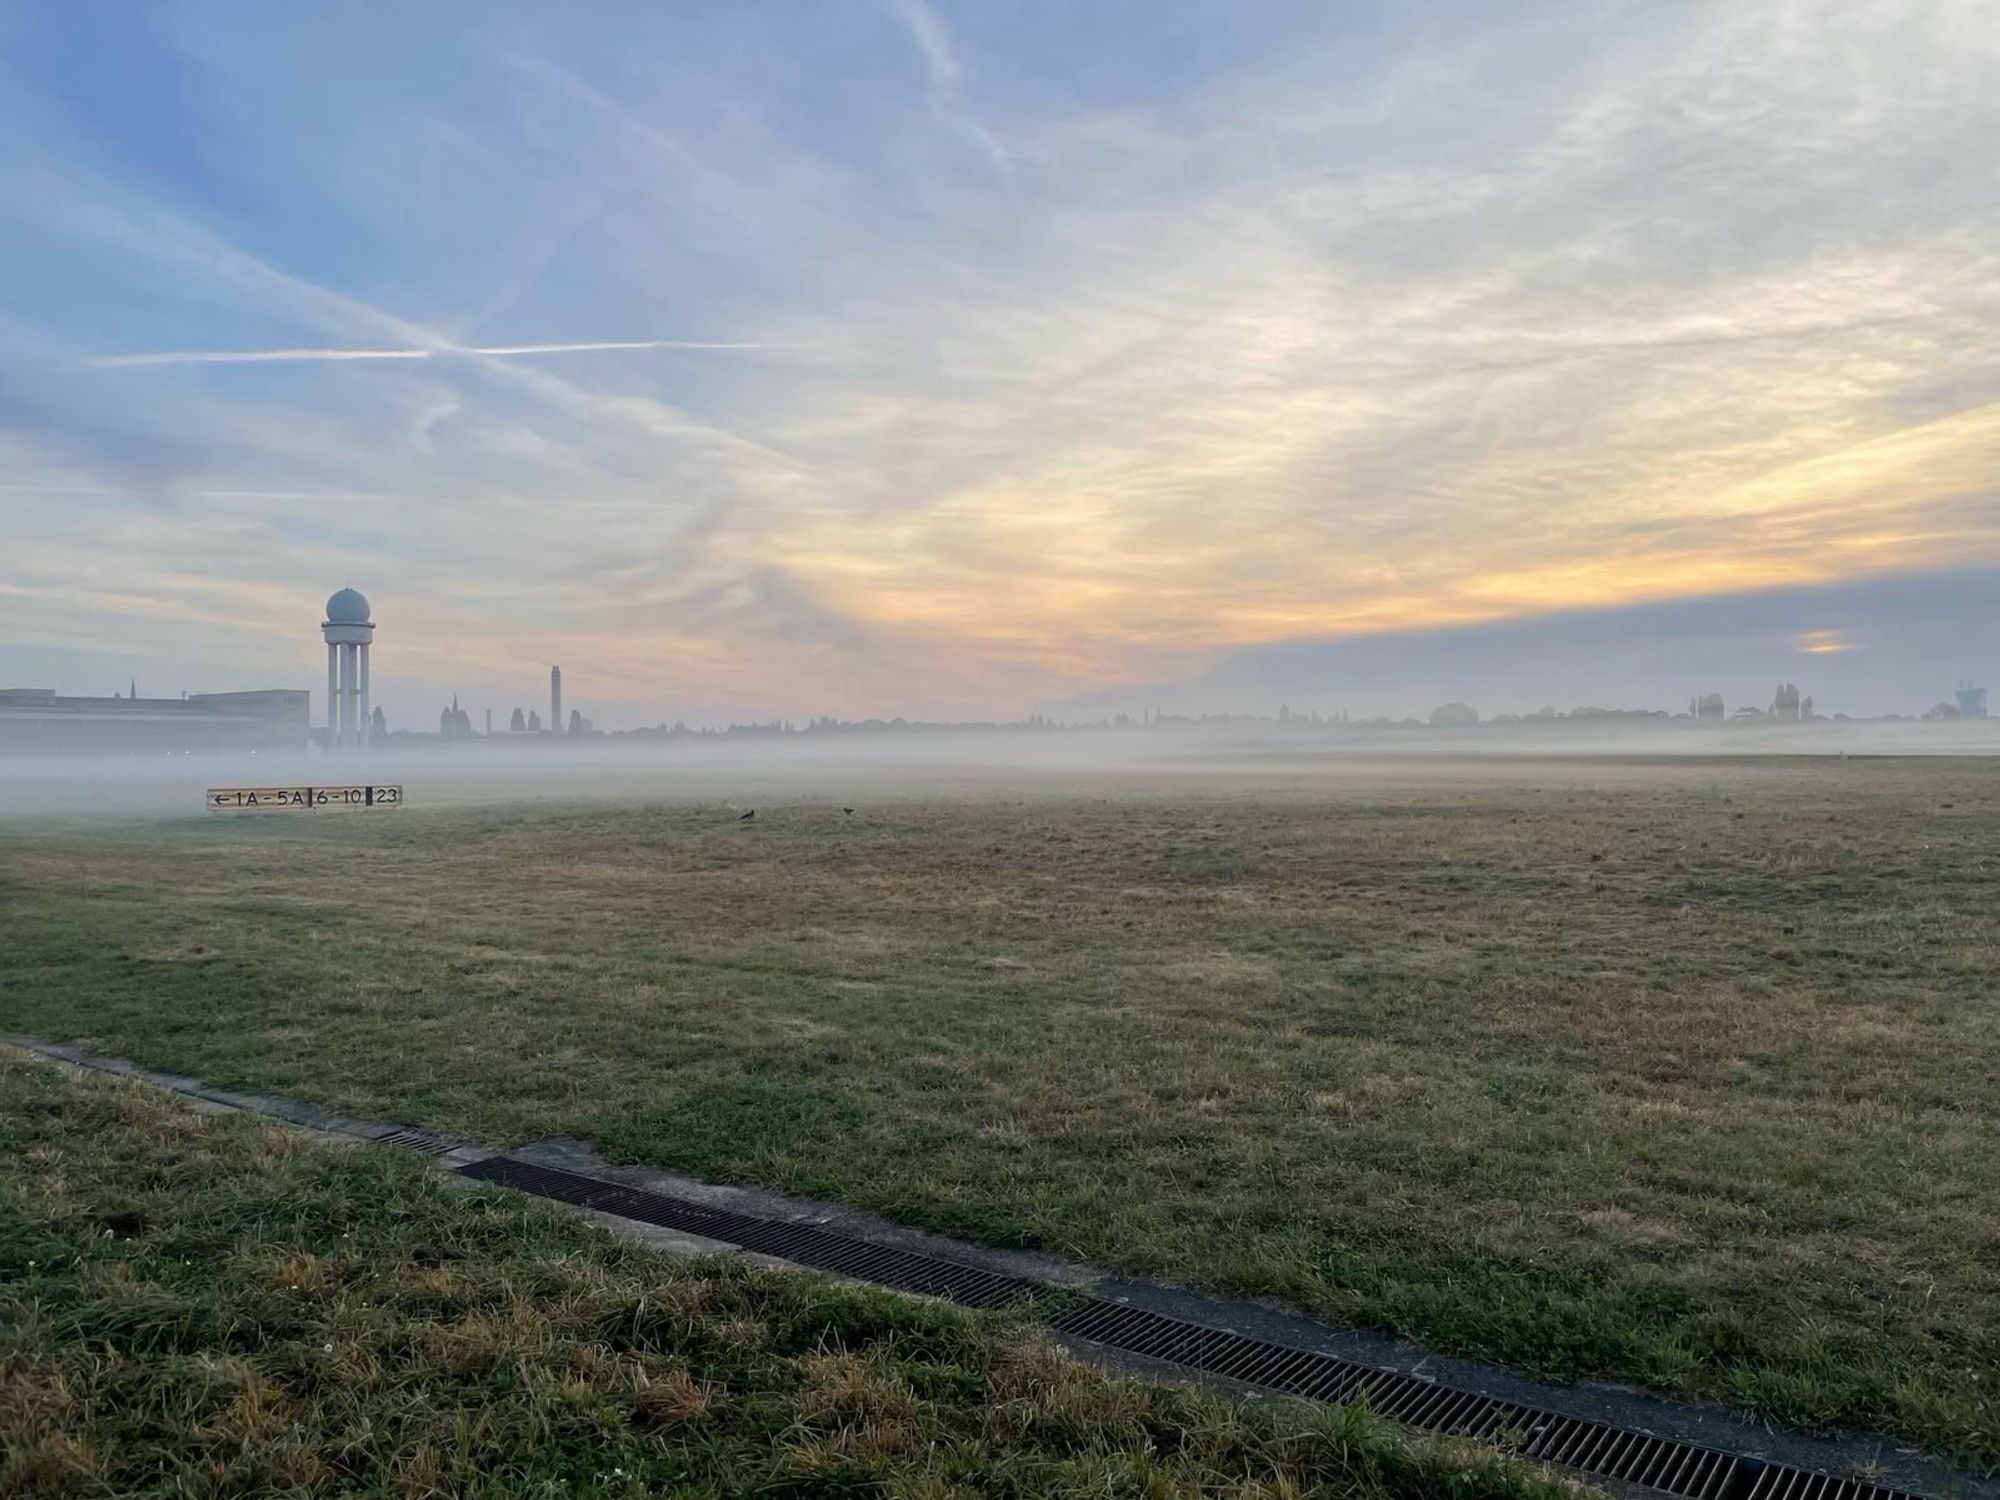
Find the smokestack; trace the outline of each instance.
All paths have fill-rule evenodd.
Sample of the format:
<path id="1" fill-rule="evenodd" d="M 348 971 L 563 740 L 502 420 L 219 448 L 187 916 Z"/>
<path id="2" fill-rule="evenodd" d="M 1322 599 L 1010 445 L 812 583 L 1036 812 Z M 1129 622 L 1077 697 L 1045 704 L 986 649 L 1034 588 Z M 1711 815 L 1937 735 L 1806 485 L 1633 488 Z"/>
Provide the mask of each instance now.
<path id="1" fill-rule="evenodd" d="M 552 666 L 550 676 L 551 711 L 550 722 L 550 733 L 560 735 L 563 731 L 561 697 L 561 670 L 559 666 Z"/>

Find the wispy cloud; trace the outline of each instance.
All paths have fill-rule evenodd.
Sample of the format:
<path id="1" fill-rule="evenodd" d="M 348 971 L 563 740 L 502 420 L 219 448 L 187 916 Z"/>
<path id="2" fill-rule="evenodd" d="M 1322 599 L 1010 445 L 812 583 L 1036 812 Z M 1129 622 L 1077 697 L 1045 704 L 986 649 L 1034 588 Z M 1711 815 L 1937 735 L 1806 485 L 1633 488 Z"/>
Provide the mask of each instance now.
<path id="1" fill-rule="evenodd" d="M 1014 164 L 1013 153 L 965 107 L 962 97 L 966 71 L 944 21 L 928 0 L 883 0 L 887 11 L 902 25 L 923 61 L 927 77 L 927 103 L 935 118 L 966 137 L 1000 171 L 1010 170 Z"/>
<path id="2" fill-rule="evenodd" d="M 1004 709 L 1287 640 L 1405 630 L 2000 559 L 1999 216 L 1987 144 L 2000 122 L 2000 59 L 1982 0 L 1855 0 L 1804 23 L 1790 0 L 1606 8 L 1567 0 L 1426 38 L 1389 24 L 1361 62 L 1335 6 L 1239 20 L 1223 69 L 1179 21 L 1146 34 L 1163 68 L 1109 82 L 995 26 L 957 38 L 932 4 L 879 0 L 897 24 L 837 30 L 845 68 L 814 73 L 816 9 L 782 37 L 736 8 L 623 7 L 601 35 L 502 1 L 475 30 L 434 11 L 407 30 L 407 77 L 491 85 L 378 90 L 363 45 L 327 24 L 311 70 L 296 34 L 186 21 L 201 97 L 243 101 L 224 176 L 117 177 L 102 113 L 0 75 L 0 438 L 10 577 L 35 605 L 0 609 L 6 642 L 116 638 L 115 594 L 184 600 L 201 631 L 134 626 L 149 650 L 220 661 L 266 650 L 282 682 L 286 600 L 353 577 L 397 620 L 399 672 L 500 671 L 565 639 L 677 711 Z M 1755 638 L 1791 665 L 1804 633 L 1847 617 L 1828 604 Z M 525 343 L 511 332 L 675 329 L 688 339 Z M 139 379 L 138 371 L 268 365 L 270 379 Z M 114 573 L 131 585 L 67 603 L 66 581 Z M 175 77 L 188 58 L 154 49 L 132 75 Z M 1866 651 L 1815 654 L 1813 671 L 1885 655 L 1871 630 Z M 664 59 L 639 83 L 628 56 Z"/>
<path id="3" fill-rule="evenodd" d="M 391 360 L 417 361 L 454 356 L 474 356 L 502 358 L 601 352 L 660 350 L 711 351 L 759 351 L 773 348 L 767 344 L 729 341 L 643 340 L 501 345 L 451 345 L 412 349 L 382 348 L 286 348 L 262 350 L 161 351 L 101 356 L 80 361 L 85 368 L 104 369 L 199 364 L 247 364 Z"/>

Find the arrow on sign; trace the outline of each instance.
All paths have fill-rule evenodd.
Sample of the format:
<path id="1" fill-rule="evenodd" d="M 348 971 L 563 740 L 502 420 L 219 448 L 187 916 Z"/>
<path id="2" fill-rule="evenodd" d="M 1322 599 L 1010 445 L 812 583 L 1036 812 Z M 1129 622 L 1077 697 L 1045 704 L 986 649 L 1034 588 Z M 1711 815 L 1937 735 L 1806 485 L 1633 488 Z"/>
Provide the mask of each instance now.
<path id="1" fill-rule="evenodd" d="M 351 786 L 225 788 L 206 788 L 206 804 L 212 809 L 269 809 L 368 808 L 401 805 L 403 789 L 399 786 L 355 785 Z"/>

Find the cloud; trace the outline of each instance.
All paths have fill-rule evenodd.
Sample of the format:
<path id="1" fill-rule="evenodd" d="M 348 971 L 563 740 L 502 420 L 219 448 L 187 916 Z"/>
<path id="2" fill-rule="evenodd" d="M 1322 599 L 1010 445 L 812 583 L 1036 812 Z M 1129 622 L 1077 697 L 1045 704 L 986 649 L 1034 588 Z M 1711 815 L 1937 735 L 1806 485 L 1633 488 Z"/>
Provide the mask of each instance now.
<path id="1" fill-rule="evenodd" d="M 1015 160 L 1006 145 L 964 107 L 962 96 L 966 73 L 944 21 L 928 0 L 883 0 L 886 11 L 903 26 L 924 64 L 927 77 L 927 103 L 934 116 L 973 143 L 994 167 L 1003 172 L 1010 170 Z"/>
<path id="2" fill-rule="evenodd" d="M 1465 700 L 1487 714 L 1580 706 L 1677 710 L 1694 694 L 1720 690 L 1730 704 L 1767 702 L 1776 681 L 1795 680 L 1825 714 L 1921 713 L 1963 681 L 1988 680 L 1991 662 L 1981 643 L 2000 634 L 2000 569 L 1983 567 L 1703 595 L 1619 607 L 1548 612 L 1537 617 L 1289 642 L 1217 653 L 1194 670 L 1168 669 L 1151 679 L 1060 701 L 1056 711 L 1086 717 L 1147 709 L 1271 713 L 1283 702 L 1298 710 L 1422 717 L 1441 701 Z"/>
<path id="3" fill-rule="evenodd" d="M 263 350 L 166 351 L 100 356 L 81 361 L 86 368 L 107 369 L 197 364 L 299 363 L 320 361 L 423 360 L 457 355 L 502 358 L 599 352 L 655 350 L 724 351 L 752 351 L 769 349 L 771 345 L 729 341 L 644 340 L 473 346 L 444 346 L 412 349 L 351 348 L 287 348 Z"/>
<path id="4" fill-rule="evenodd" d="M 12 359 L 0 359 L 0 466 L 12 447 L 37 453 L 101 481 L 112 481 L 107 491 L 157 504 L 172 484 L 200 471 L 207 457 L 202 439 L 148 414 L 106 410 L 76 389 L 66 370 L 46 357 L 24 357 L 16 351 Z"/>
<path id="5" fill-rule="evenodd" d="M 113 37 L 170 96 L 217 100 L 216 138 L 170 171 L 126 139 L 145 119 L 92 109 L 86 81 L 0 75 L 0 348 L 16 417 L 0 425 L 10 576 L 35 602 L 0 608 L 0 638 L 133 639 L 203 661 L 280 648 L 290 605 L 352 576 L 397 617 L 404 682 L 499 678 L 558 639 L 620 664 L 629 701 L 742 712 L 1012 710 L 1138 681 L 1196 681 L 1202 663 L 1309 641 L 1460 626 L 1498 632 L 1521 617 L 2000 561 L 2000 388 L 1989 355 L 2000 328 L 2000 225 L 1987 144 L 2000 122 L 2000 58 L 1977 1 L 1555 6 L 1349 31 L 1334 7 L 1247 15 L 1220 52 L 1138 7 L 1133 46 L 1160 67 L 1109 71 L 1055 9 L 1047 38 L 967 25 L 978 77 L 936 8 L 883 0 L 899 29 L 631 7 L 600 30 L 501 3 L 480 27 L 428 12 L 385 72 L 338 26 L 210 23 Z M 164 600 L 227 599 L 239 626 L 193 605 L 168 629 L 116 602 L 147 591 Z M 594 330 L 676 331 L 679 340 L 554 342 Z M 66 602 L 65 584 L 110 573 L 133 585 Z M 936 130 L 910 131 L 913 56 Z M 1790 619 L 1781 640 L 1847 627 L 1831 615 Z M 1889 661 L 1890 635 L 1860 650 L 1812 659 Z M 211 364 L 235 379 L 141 378 Z M 674 349 L 718 358 L 605 358 Z"/>
<path id="6" fill-rule="evenodd" d="M 1975 376 L 1999 321 L 1989 252 L 1970 226 L 1995 220 L 1964 130 L 1968 116 L 1992 117 L 1993 50 L 1964 52 L 1950 6 L 1912 27 L 1899 7 L 1857 7 L 1830 28 L 1798 28 L 1788 6 L 1678 8 L 1636 30 L 1585 27 L 1590 67 L 1514 66 L 1489 31 L 1409 71 L 1479 81 L 1447 91 L 1391 81 L 1398 141 L 1373 134 L 1261 79 L 1239 80 L 1173 121 L 1060 121 L 1034 146 L 1064 190 L 1046 212 L 1001 230 L 990 252 L 864 307 L 869 337 L 905 348 L 904 369 L 807 397 L 788 446 L 832 470 L 850 503 L 792 530 L 782 545 L 850 604 L 917 630 L 1020 631 L 1023 648 L 1112 679 L 1141 651 L 1409 625 L 1925 565 L 2000 552 L 1993 414 L 1920 394 Z M 1935 161 L 1947 185 L 1915 202 L 1901 188 L 1910 158 Z M 827 348 L 850 347 L 859 326 L 817 328 Z"/>

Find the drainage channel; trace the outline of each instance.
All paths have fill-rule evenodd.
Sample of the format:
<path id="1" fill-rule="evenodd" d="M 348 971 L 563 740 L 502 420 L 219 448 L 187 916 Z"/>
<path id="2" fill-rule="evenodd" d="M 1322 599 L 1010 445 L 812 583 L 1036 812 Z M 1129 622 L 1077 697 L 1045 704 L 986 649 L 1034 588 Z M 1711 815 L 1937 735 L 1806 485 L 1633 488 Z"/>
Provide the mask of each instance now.
<path id="1" fill-rule="evenodd" d="M 1329 1404 L 1363 1400 L 1372 1411 L 1422 1433 L 1474 1439 L 1596 1479 L 1642 1487 L 1689 1500 L 1919 1500 L 1913 1493 L 1864 1480 L 1755 1458 L 1536 1407 L 1311 1350 L 1301 1349 L 1046 1284 L 814 1227 L 763 1218 L 500 1155 L 458 1169 L 468 1179 L 720 1242 L 849 1278 L 978 1308 L 1017 1306 L 1047 1298 L 1046 1325 L 1060 1335 L 1264 1390 Z"/>
<path id="2" fill-rule="evenodd" d="M 173 1091 L 211 1107 L 241 1110 L 375 1145 L 394 1146 L 436 1159 L 460 1176 L 757 1252 L 807 1267 L 975 1308 L 1036 1305 L 1032 1310 L 1053 1332 L 1106 1351 L 1177 1367 L 1239 1386 L 1329 1403 L 1354 1400 L 1419 1432 L 1473 1439 L 1607 1482 L 1697 1500 L 1925 1500 L 1925 1492 L 1837 1474 L 1806 1461 L 1795 1463 L 1646 1431 L 1633 1419 L 1601 1421 L 1367 1362 L 1255 1336 L 1116 1299 L 780 1218 L 736 1211 L 485 1150 L 408 1124 L 358 1119 L 286 1097 L 220 1089 L 71 1046 L 10 1034 L 0 1040 L 56 1060 Z M 2000 1488 L 1943 1473 L 1928 1493 L 2000 1500 Z M 1196 1314 L 1221 1320 L 1228 1309 Z"/>

